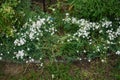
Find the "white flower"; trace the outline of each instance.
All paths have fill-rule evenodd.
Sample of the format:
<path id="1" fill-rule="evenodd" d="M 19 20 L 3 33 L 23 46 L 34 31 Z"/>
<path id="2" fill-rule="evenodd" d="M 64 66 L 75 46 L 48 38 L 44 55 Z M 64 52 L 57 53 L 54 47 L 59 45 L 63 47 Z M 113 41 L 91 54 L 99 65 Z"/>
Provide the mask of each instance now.
<path id="1" fill-rule="evenodd" d="M 15 45 L 18 46 L 24 45 L 26 42 L 27 41 L 23 38 L 19 38 L 21 39 L 16 39 L 14 42 Z"/>
<path id="2" fill-rule="evenodd" d="M 89 59 L 88 62 L 91 62 L 91 59 Z"/>
<path id="3" fill-rule="evenodd" d="M 13 56 L 12 58 L 14 59 L 16 57 Z"/>
<path id="4" fill-rule="evenodd" d="M 104 62 L 103 58 L 101 61 L 102 62 Z"/>
<path id="5" fill-rule="evenodd" d="M 34 59 L 32 57 L 31 62 L 34 62 Z"/>
<path id="6" fill-rule="evenodd" d="M 76 23 L 77 22 L 76 18 L 72 17 L 71 21 L 72 19 L 72 23 Z"/>
<path id="7" fill-rule="evenodd" d="M 86 50 L 82 51 L 85 53 L 86 53 Z"/>
<path id="8" fill-rule="evenodd" d="M 29 35 L 29 37 L 32 41 L 35 37 L 33 36 L 35 35 L 32 31 Z"/>
<path id="9" fill-rule="evenodd" d="M 116 54 L 119 55 L 120 55 L 120 51 L 116 51 Z"/>
<path id="10" fill-rule="evenodd" d="M 97 51 L 100 52 L 100 49 L 98 47 Z"/>
<path id="11" fill-rule="evenodd" d="M 31 59 L 31 57 L 28 58 Z"/>
<path id="12" fill-rule="evenodd" d="M 17 38 L 14 42 L 15 45 L 18 45 L 19 41 Z"/>
<path id="13" fill-rule="evenodd" d="M 29 57 L 29 62 L 34 62 L 35 60 L 33 58 Z"/>
<path id="14" fill-rule="evenodd" d="M 23 58 L 25 54 L 24 55 L 24 50 L 21 50 L 16 53 L 15 51 L 16 57 L 17 59 L 21 58 L 22 60 Z"/>
<path id="15" fill-rule="evenodd" d="M 53 7 L 52 11 L 54 12 L 55 10 Z"/>
<path id="16" fill-rule="evenodd" d="M 8 51 L 7 53 L 9 54 L 11 52 Z"/>
<path id="17" fill-rule="evenodd" d="M 30 51 L 30 48 L 27 48 L 28 51 Z"/>
<path id="18" fill-rule="evenodd" d="M 43 64 L 43 63 L 41 63 L 40 65 L 42 68 Z"/>
<path id="19" fill-rule="evenodd" d="M 99 33 L 102 33 L 103 31 L 104 30 L 100 30 Z"/>
<path id="20" fill-rule="evenodd" d="M 2 60 L 2 57 L 0 57 L 0 60 Z"/>
<path id="21" fill-rule="evenodd" d="M 2 52 L 0 55 L 2 56 L 3 54 Z"/>
<path id="22" fill-rule="evenodd" d="M 83 58 L 79 58 L 80 62 L 82 59 Z"/>
<path id="23" fill-rule="evenodd" d="M 29 61 L 26 61 L 27 64 Z"/>
<path id="24" fill-rule="evenodd" d="M 64 14 L 67 16 L 69 16 L 69 13 Z"/>
<path id="25" fill-rule="evenodd" d="M 116 36 L 120 36 L 120 25 L 118 29 L 117 27 Z"/>
<path id="26" fill-rule="evenodd" d="M 42 60 L 41 56 L 40 59 L 41 60 Z"/>
<path id="27" fill-rule="evenodd" d="M 78 53 L 79 53 L 79 50 L 75 51 Z"/>
<path id="28" fill-rule="evenodd" d="M 68 42 L 70 42 L 69 38 L 67 41 Z"/>
<path id="29" fill-rule="evenodd" d="M 105 62 L 104 58 L 103 60 L 102 58 L 101 62 Z"/>
<path id="30" fill-rule="evenodd" d="M 54 74 L 52 74 L 52 79 L 55 78 Z"/>
<path id="31" fill-rule="evenodd" d="M 50 34 L 53 35 L 55 33 L 53 32 Z"/>

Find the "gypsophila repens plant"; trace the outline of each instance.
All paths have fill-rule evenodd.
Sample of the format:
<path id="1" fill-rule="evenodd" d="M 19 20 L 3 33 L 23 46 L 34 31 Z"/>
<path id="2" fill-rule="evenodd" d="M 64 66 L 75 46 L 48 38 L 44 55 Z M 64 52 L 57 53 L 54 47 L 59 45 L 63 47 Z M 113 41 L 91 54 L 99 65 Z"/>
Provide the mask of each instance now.
<path id="1" fill-rule="evenodd" d="M 119 47 L 120 43 L 120 23 L 119 21 L 119 25 L 115 26 L 114 26 L 112 21 L 109 21 L 104 19 L 99 22 L 91 22 L 84 19 L 80 19 L 80 20 L 74 17 L 69 17 L 67 14 L 65 19 L 62 19 L 66 22 L 65 23 L 73 24 L 77 24 L 76 26 L 80 27 L 79 28 L 75 33 L 71 34 L 69 34 L 67 39 L 64 41 L 68 44 L 65 44 L 73 47 L 69 48 L 71 49 L 67 49 L 69 50 L 67 53 L 65 49 L 64 52 L 66 54 L 72 52 L 72 51 L 69 51 L 71 50 L 74 50 L 75 47 L 76 53 L 79 53 L 76 55 L 84 54 L 88 56 L 88 58 L 93 58 L 99 56 L 105 57 L 105 55 L 108 55 L 113 52 L 116 52 L 117 55 L 119 53 L 120 45 Z M 69 47 L 67 46 L 65 47 L 67 48 Z M 73 54 L 76 54 L 74 53 L 75 51 L 74 51 Z M 115 27 L 117 28 L 114 28 Z M 71 44 L 73 45 L 70 45 Z M 74 47 L 73 46 L 74 45 Z"/>
<path id="2" fill-rule="evenodd" d="M 27 24 L 27 22 L 31 24 L 30 19 L 31 17 L 33 21 L 34 20 L 37 18 L 32 16 L 36 15 L 36 17 L 38 13 L 33 12 L 30 7 L 31 7 L 30 2 L 30 0 L 26 0 L 23 4 L 23 0 L 21 3 L 21 0 L 9 0 L 7 1 L 2 1 L 0 4 L 1 4 L 0 9 L 0 34 L 1 32 L 0 37 L 0 46 L 1 44 L 0 49 L 1 49 L 0 53 L 1 53 L 0 59 L 4 60 L 8 59 L 6 60 L 13 60 L 17 59 L 21 61 L 23 61 L 23 59 L 25 55 L 24 53 L 25 53 L 24 49 L 30 50 L 29 49 L 29 48 L 27 49 L 28 44 L 24 46 L 25 42 L 27 42 L 24 37 L 25 37 L 25 35 L 23 36 L 22 34 L 27 31 L 24 31 L 29 29 L 26 29 L 30 26 L 26 27 L 25 28 L 25 24 Z M 33 39 L 32 34 L 29 36 L 31 40 Z M 39 14 L 42 15 L 43 15 L 43 13 Z M 34 45 L 32 42 L 30 43 Z M 34 46 L 33 49 L 34 51 Z M 28 14 L 29 12 L 29 16 Z M 18 41 L 17 39 L 18 37 Z M 32 46 L 31 44 L 30 46 Z M 18 45 L 19 47 L 17 47 Z M 20 47 L 21 45 L 22 47 Z M 27 57 L 28 59 L 28 56 Z"/>
<path id="3" fill-rule="evenodd" d="M 69 11 L 67 13 L 67 9 L 63 11 L 62 12 L 64 6 L 62 6 L 61 2 L 50 8 L 50 10 L 52 10 L 50 14 L 48 13 L 43 13 L 42 10 L 39 14 L 34 10 L 33 12 L 30 7 L 31 6 L 27 2 L 25 3 L 29 5 L 24 6 L 23 4 L 19 4 L 15 9 L 9 8 L 10 14 L 8 15 L 14 15 L 14 12 L 18 12 L 16 14 L 20 16 L 14 19 L 16 19 L 15 23 L 12 23 L 13 28 L 9 29 L 11 33 L 10 33 L 9 37 L 8 34 L 3 31 L 1 27 L 0 30 L 1 34 L 2 32 L 0 39 L 0 60 L 10 60 L 24 62 L 34 62 L 42 59 L 46 59 L 55 60 L 59 57 L 62 59 L 66 60 L 80 59 L 78 60 L 86 59 L 90 62 L 92 59 L 100 57 L 104 63 L 107 56 L 115 54 L 120 56 L 120 21 L 118 13 L 117 12 L 114 16 L 114 20 L 112 20 L 108 18 L 108 14 L 107 17 L 102 15 L 102 13 L 100 13 L 102 17 L 98 17 L 98 19 L 95 18 L 100 14 L 95 13 L 97 14 L 97 15 L 93 17 L 93 15 L 88 13 L 84 14 L 85 13 L 78 15 L 79 11 L 78 13 L 76 8 L 75 6 L 75 11 L 77 15 L 73 15 L 73 13 Z M 4 19 L 2 15 L 0 13 L 1 18 L 0 19 L 4 21 L 3 19 Z M 10 18 L 10 21 L 14 21 L 13 18 Z M 87 1 L 82 3 L 87 3 L 88 5 Z M 1 10 L 4 9 L 2 6 Z M 11 38 L 11 34 L 13 35 Z M 97 3 L 96 1 L 94 4 Z M 69 5 L 72 6 L 72 4 Z M 92 9 L 91 6 L 90 9 Z M 4 24 L 4 22 L 1 23 Z M 5 10 L 6 12 L 6 7 Z M 1 13 L 3 12 L 2 10 Z"/>
<path id="4" fill-rule="evenodd" d="M 25 23 L 21 29 L 18 32 L 17 31 L 15 36 L 14 39 L 11 39 L 10 43 L 9 42 L 9 38 L 8 41 L 6 43 L 9 43 L 9 45 L 7 46 L 5 45 L 7 44 L 1 43 L 1 48 L 4 48 L 6 49 L 4 50 L 4 49 L 1 50 L 1 55 L 2 53 L 1 57 L 4 56 L 6 56 L 7 60 L 8 58 L 9 57 L 14 59 L 12 60 L 28 61 L 32 62 L 36 59 L 37 60 L 43 56 L 44 55 L 44 51 L 45 49 L 47 53 L 46 54 L 48 53 L 47 50 L 50 51 L 51 51 L 52 42 L 48 44 L 50 45 L 46 46 L 48 43 L 45 42 L 49 42 L 45 40 L 49 39 L 52 35 L 54 35 L 57 30 L 53 27 L 54 25 L 53 23 L 52 25 L 52 20 L 49 18 L 52 18 L 48 16 L 47 18 L 41 18 L 40 16 L 36 16 L 36 20 L 29 19 L 29 21 Z M 7 50 L 6 48 L 8 47 L 8 48 Z"/>

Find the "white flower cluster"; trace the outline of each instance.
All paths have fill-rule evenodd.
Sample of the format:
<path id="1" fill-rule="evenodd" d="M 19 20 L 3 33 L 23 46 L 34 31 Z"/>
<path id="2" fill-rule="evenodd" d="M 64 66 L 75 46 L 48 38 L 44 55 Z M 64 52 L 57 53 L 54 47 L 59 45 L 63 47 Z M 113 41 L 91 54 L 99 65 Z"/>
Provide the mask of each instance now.
<path id="1" fill-rule="evenodd" d="M 57 30 L 54 26 L 52 18 L 49 16 L 47 17 L 49 18 L 42 18 L 38 17 L 37 21 L 32 21 L 30 18 L 29 22 L 31 23 L 25 23 L 24 27 L 20 30 L 24 30 L 24 29 L 28 28 L 25 32 L 21 33 L 18 33 L 18 36 L 22 35 L 21 36 L 21 38 L 20 39 L 16 39 L 14 42 L 14 43 L 16 46 L 20 46 L 25 44 L 27 40 L 26 39 L 32 40 L 31 41 L 36 39 L 36 40 L 40 39 L 37 37 L 42 36 L 43 36 L 43 33 L 44 31 L 50 33 L 52 35 L 54 35 Z M 49 27 L 43 26 L 45 27 L 41 27 L 46 24 L 47 22 L 49 25 Z"/>
<path id="2" fill-rule="evenodd" d="M 48 36 L 50 33 L 51 36 L 54 35 L 57 30 L 54 25 L 53 20 L 51 19 L 54 19 L 50 17 L 44 18 L 42 18 L 38 17 L 36 21 L 32 21 L 30 18 L 28 22 L 24 24 L 23 28 L 21 28 L 21 31 L 17 33 L 17 37 L 20 37 L 14 40 L 14 45 L 15 45 L 14 49 L 16 49 L 16 45 L 17 46 L 27 45 L 27 40 L 28 42 L 31 41 L 32 42 L 34 40 L 39 40 L 42 36 L 43 38 L 44 33 L 47 33 Z M 12 57 L 15 58 L 16 56 L 17 59 L 21 59 L 25 60 L 26 59 L 23 59 L 25 55 L 26 57 L 25 51 L 22 47 L 23 50 L 18 50 L 18 52 L 14 52 L 15 57 Z M 32 59 L 32 55 L 28 60 L 26 60 L 26 64 L 28 62 L 34 62 L 35 61 L 33 57 Z M 30 51 L 30 47 L 25 49 L 27 49 L 27 51 Z M 42 63 L 41 66 L 43 65 Z"/>
<path id="3" fill-rule="evenodd" d="M 15 46 L 20 46 L 25 44 L 26 42 L 27 41 L 23 38 L 19 38 L 21 39 L 16 39 L 14 42 Z"/>
<path id="4" fill-rule="evenodd" d="M 51 33 L 49 34 L 54 35 L 57 30 L 57 29 L 53 27 L 49 27 L 48 29 L 45 29 L 45 31 Z"/>
<path id="5" fill-rule="evenodd" d="M 31 26 L 30 25 L 30 30 L 31 31 L 27 32 L 29 36 L 30 39 L 32 40 L 36 38 L 36 34 L 37 35 L 43 36 L 41 29 L 41 27 L 44 23 L 45 25 L 45 19 L 44 18 L 42 19 L 37 20 L 37 22 L 33 22 Z"/>
<path id="6" fill-rule="evenodd" d="M 46 24 L 45 23 L 45 18 L 39 18 L 38 16 L 38 19 L 35 23 L 33 20 L 31 25 L 29 24 L 24 25 L 24 27 L 29 27 L 29 30 L 25 31 L 27 32 L 23 34 L 27 36 L 28 36 L 30 40 L 33 40 L 39 36 L 43 36 L 43 33 L 41 29 L 42 25 Z M 30 19 L 30 21 L 31 21 L 31 20 Z"/>
<path id="7" fill-rule="evenodd" d="M 19 33 L 16 35 L 21 36 L 20 38 L 15 40 L 14 43 L 16 46 L 20 46 L 25 44 L 27 40 L 25 39 L 29 38 L 30 41 L 31 39 L 31 41 L 35 39 L 39 39 L 36 37 L 41 36 L 43 36 L 43 31 L 41 29 L 42 25 L 46 24 L 45 23 L 45 18 L 42 18 L 38 17 L 38 20 L 36 22 L 31 20 L 31 19 L 28 21 L 33 22 L 31 24 L 27 23 L 24 25 L 23 29 L 20 30 L 23 30 L 27 28 L 29 29 L 25 31 L 27 32 Z"/>
<path id="8" fill-rule="evenodd" d="M 120 55 L 120 51 L 116 51 L 116 54 L 119 55 Z"/>
<path id="9" fill-rule="evenodd" d="M 17 59 L 23 59 L 23 58 L 25 55 L 24 50 L 19 50 L 18 52 L 14 52 L 14 54 L 15 54 Z"/>
<path id="10" fill-rule="evenodd" d="M 64 23 L 67 24 L 65 23 L 71 24 L 75 24 L 76 27 L 77 25 L 79 29 L 74 33 L 73 34 L 69 34 L 69 36 L 67 38 L 67 42 L 71 42 L 75 40 L 78 41 L 80 40 L 78 39 L 85 40 L 83 41 L 87 40 L 87 41 L 92 48 L 93 46 L 95 50 L 91 51 L 94 53 L 98 52 L 102 52 L 105 53 L 107 49 L 111 47 L 109 46 L 111 44 L 115 44 L 117 43 L 113 40 L 117 40 L 115 39 L 120 38 L 120 26 L 117 26 L 116 29 L 113 29 L 113 25 L 112 21 L 108 21 L 104 19 L 99 22 L 91 22 L 84 19 L 82 19 L 78 20 L 77 18 L 73 17 L 69 17 L 69 16 L 68 12 L 66 16 L 64 20 L 63 18 Z M 98 37 L 98 38 L 100 37 L 99 41 L 101 41 L 97 44 L 93 44 L 95 43 L 95 39 L 97 36 L 96 34 L 100 35 Z M 99 46 L 99 43 L 101 43 L 100 45 L 104 46 L 102 48 L 102 50 Z M 120 53 L 120 51 L 118 51 L 115 53 L 119 55 Z M 106 37 L 104 39 L 104 36 L 108 36 Z M 77 53 L 79 53 L 78 51 L 77 49 Z M 93 35 L 95 34 L 96 36 Z M 108 45 L 105 44 L 110 44 Z M 73 27 L 72 25 L 71 27 Z M 83 51 L 84 53 L 84 50 Z"/>
<path id="11" fill-rule="evenodd" d="M 51 36 L 55 34 L 56 31 L 57 33 L 57 29 L 55 27 L 54 20 L 55 19 L 50 16 L 48 16 L 48 18 L 46 20 L 47 24 L 48 22 L 49 27 L 48 28 L 44 28 L 45 31 L 51 34 Z"/>
<path id="12" fill-rule="evenodd" d="M 107 30 L 106 33 L 108 33 L 108 36 L 110 40 L 114 40 L 116 38 L 120 36 L 120 25 L 119 28 L 118 27 L 116 31 L 111 30 Z"/>
<path id="13" fill-rule="evenodd" d="M 75 24 L 79 26 L 79 28 L 73 35 L 73 39 L 74 37 L 77 41 L 79 37 L 80 39 L 80 37 L 90 39 L 90 35 L 89 35 L 91 32 L 92 29 L 93 31 L 96 30 L 100 32 L 98 33 L 102 33 L 103 32 L 103 28 L 106 29 L 106 32 L 108 36 L 109 40 L 113 40 L 118 37 L 120 36 L 120 25 L 115 32 L 114 30 L 113 32 L 112 26 L 112 22 L 110 21 L 104 20 L 104 19 L 99 22 L 100 23 L 96 22 L 90 22 L 84 19 L 77 20 L 76 18 L 72 17 L 70 19 L 69 15 L 66 15 L 66 18 L 62 20 L 66 23 Z"/>
<path id="14" fill-rule="evenodd" d="M 112 27 L 112 22 L 110 21 L 108 21 L 104 19 L 101 21 L 100 21 L 102 25 L 102 27 L 108 28 Z"/>
<path id="15" fill-rule="evenodd" d="M 35 61 L 33 58 L 29 57 L 29 60 L 26 60 L 26 63 L 30 63 Z"/>
<path id="16" fill-rule="evenodd" d="M 77 24 L 79 26 L 79 30 L 77 30 L 77 32 L 72 35 L 80 37 L 82 36 L 84 38 L 89 36 L 91 28 L 93 30 L 94 30 L 98 29 L 102 26 L 96 22 L 97 23 L 93 22 L 90 22 L 84 19 L 77 20 L 76 18 L 72 17 L 71 19 L 69 18 L 70 19 L 69 22 L 70 23 L 71 22 L 73 24 Z M 104 25 L 108 25 L 107 26 L 112 24 L 107 24 L 108 22 L 105 24 L 104 22 Z M 68 21 L 66 19 L 65 17 L 65 21 Z"/>
<path id="17" fill-rule="evenodd" d="M 114 40 L 117 36 L 115 35 L 116 33 L 112 30 L 107 30 L 106 33 L 108 33 L 108 36 L 110 40 Z"/>

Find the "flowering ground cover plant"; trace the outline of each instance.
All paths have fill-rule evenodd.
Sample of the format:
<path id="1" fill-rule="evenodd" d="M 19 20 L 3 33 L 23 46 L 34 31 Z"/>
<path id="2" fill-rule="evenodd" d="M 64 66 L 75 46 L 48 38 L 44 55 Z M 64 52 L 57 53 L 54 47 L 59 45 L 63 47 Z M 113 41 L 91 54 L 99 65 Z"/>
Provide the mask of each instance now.
<path id="1" fill-rule="evenodd" d="M 90 57 L 100 56 L 100 55 L 102 56 L 109 55 L 109 53 L 114 52 L 119 52 L 120 39 L 119 35 L 120 37 L 120 30 L 119 23 L 118 21 L 118 26 L 115 26 L 113 22 L 105 20 L 101 20 L 100 22 L 90 22 L 84 19 L 77 20 L 77 19 L 73 17 L 69 18 L 67 15 L 66 18 L 67 19 L 63 20 L 67 22 L 67 24 L 77 24 L 75 25 L 79 27 L 79 28 L 75 33 L 71 34 L 68 35 L 68 39 L 66 41 L 69 43 L 67 44 L 76 42 L 76 49 L 75 49 L 77 53 L 82 54 L 86 54 Z"/>
<path id="2" fill-rule="evenodd" d="M 0 60 L 12 60 L 26 62 L 33 62 L 37 60 L 41 60 L 43 58 L 48 58 L 54 60 L 58 57 L 60 57 L 65 60 L 66 59 L 70 60 L 74 59 L 78 59 L 80 60 L 84 58 L 90 61 L 95 58 L 98 57 L 102 59 L 106 59 L 107 56 L 111 54 L 115 54 L 120 55 L 120 22 L 119 18 L 117 18 L 113 21 L 108 20 L 110 19 L 104 18 L 99 21 L 95 22 L 85 19 L 78 18 L 73 16 L 71 16 L 69 12 L 61 13 L 60 15 L 60 10 L 57 10 L 53 8 L 51 14 L 34 14 L 34 16 L 28 18 L 19 29 L 15 28 L 14 28 L 13 32 L 14 36 L 10 37 L 5 35 L 0 37 Z M 23 14 L 26 15 L 28 14 Z"/>
<path id="3" fill-rule="evenodd" d="M 43 0 L 44 4 L 42 5 L 41 4 L 42 0 L 0 0 L 0 80 L 18 80 L 16 79 L 24 80 L 109 80 L 120 80 L 120 49 L 120 1 L 118 0 L 60 0 Z M 41 7 L 41 6 L 43 6 L 43 11 Z"/>
<path id="4" fill-rule="evenodd" d="M 43 18 L 39 16 L 37 16 L 35 21 L 34 21 L 31 19 L 23 25 L 23 27 L 19 30 L 21 31 L 16 32 L 16 34 L 14 38 L 4 38 L 6 39 L 7 47 L 2 41 L 0 46 L 1 48 L 0 54 L 1 53 L 0 59 L 5 58 L 7 59 L 12 58 L 16 60 L 27 61 L 32 61 L 41 59 L 43 57 L 49 57 L 54 58 L 58 56 L 61 56 L 65 58 L 77 58 L 81 59 L 83 56 L 90 60 L 96 57 L 99 57 L 104 58 L 108 55 L 112 53 L 120 55 L 120 46 L 119 48 L 120 42 L 120 26 L 115 26 L 116 28 L 114 29 L 114 25 L 111 21 L 103 20 L 99 21 L 101 22 L 91 22 L 84 19 L 80 19 L 80 20 L 73 17 L 70 17 L 67 12 L 65 19 L 62 19 L 64 28 L 65 28 L 66 32 L 63 36 L 60 36 L 56 33 L 60 33 L 59 32 L 56 27 L 56 23 L 53 17 L 48 16 Z M 75 32 L 71 32 L 73 27 L 78 28 L 73 31 Z"/>

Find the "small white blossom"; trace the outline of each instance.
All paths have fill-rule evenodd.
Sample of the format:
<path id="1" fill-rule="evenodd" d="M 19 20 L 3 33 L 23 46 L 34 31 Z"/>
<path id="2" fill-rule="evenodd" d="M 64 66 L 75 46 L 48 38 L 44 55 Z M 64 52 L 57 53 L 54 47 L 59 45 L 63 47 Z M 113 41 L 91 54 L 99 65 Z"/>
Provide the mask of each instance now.
<path id="1" fill-rule="evenodd" d="M 54 74 L 52 74 L 52 79 L 55 78 Z"/>
<path id="2" fill-rule="evenodd" d="M 43 63 L 41 63 L 40 65 L 42 68 L 43 64 Z"/>
<path id="3" fill-rule="evenodd" d="M 79 53 L 79 50 L 75 51 L 78 53 Z"/>
<path id="4" fill-rule="evenodd" d="M 70 42 L 69 38 L 67 41 L 68 42 Z"/>
<path id="5" fill-rule="evenodd" d="M 119 55 L 120 55 L 120 51 L 116 51 L 116 54 Z"/>
<path id="6" fill-rule="evenodd" d="M 29 61 L 26 61 L 27 64 Z"/>
<path id="7" fill-rule="evenodd" d="M 11 52 L 8 51 L 7 53 L 9 54 Z"/>
<path id="8" fill-rule="evenodd" d="M 67 16 L 69 16 L 69 13 L 64 14 Z"/>
<path id="9" fill-rule="evenodd" d="M 34 59 L 32 57 L 31 62 L 34 62 Z"/>
<path id="10" fill-rule="evenodd" d="M 0 60 L 2 60 L 2 57 L 0 57 Z"/>
<path id="11" fill-rule="evenodd" d="M 40 59 L 41 60 L 42 60 L 41 56 Z"/>
<path id="12" fill-rule="evenodd" d="M 89 59 L 88 62 L 91 62 L 91 59 Z"/>
<path id="13" fill-rule="evenodd" d="M 2 56 L 3 54 L 2 52 L 0 55 Z"/>
<path id="14" fill-rule="evenodd" d="M 18 46 L 24 45 L 26 42 L 27 41 L 23 38 L 19 38 L 21 39 L 16 39 L 14 42 L 15 45 Z"/>
<path id="15" fill-rule="evenodd" d="M 27 48 L 28 51 L 30 51 L 30 48 Z"/>
<path id="16" fill-rule="evenodd" d="M 55 10 L 53 7 L 52 11 L 54 12 Z"/>
<path id="17" fill-rule="evenodd" d="M 80 62 L 82 59 L 83 58 L 79 58 Z"/>
<path id="18" fill-rule="evenodd" d="M 103 59 L 100 61 L 104 63 L 106 61 Z"/>
<path id="19" fill-rule="evenodd" d="M 25 54 L 24 55 L 24 50 L 20 50 L 20 51 L 13 53 L 16 54 L 16 58 L 19 59 L 19 58 L 22 59 L 23 59 L 23 58 Z"/>
<path id="20" fill-rule="evenodd" d="M 85 53 L 86 53 L 86 50 L 82 51 Z"/>

